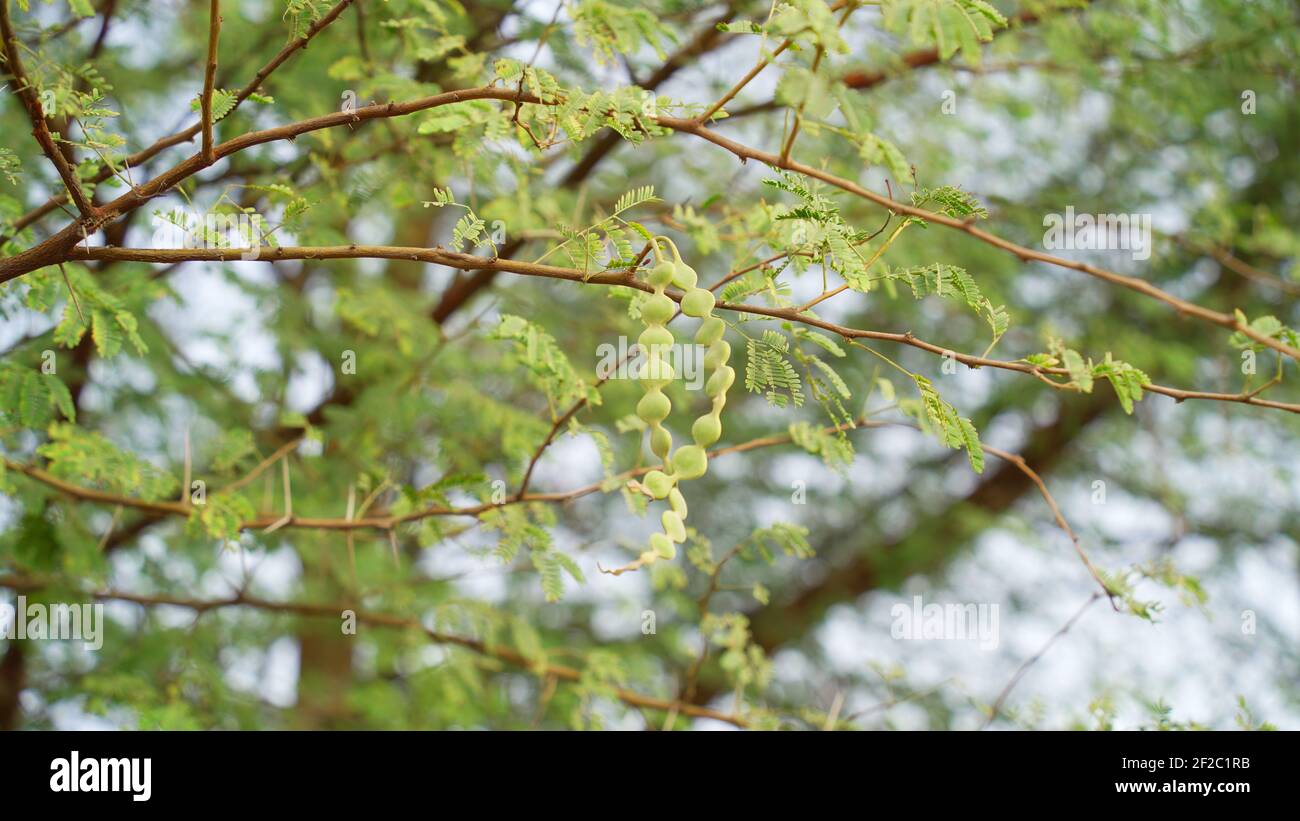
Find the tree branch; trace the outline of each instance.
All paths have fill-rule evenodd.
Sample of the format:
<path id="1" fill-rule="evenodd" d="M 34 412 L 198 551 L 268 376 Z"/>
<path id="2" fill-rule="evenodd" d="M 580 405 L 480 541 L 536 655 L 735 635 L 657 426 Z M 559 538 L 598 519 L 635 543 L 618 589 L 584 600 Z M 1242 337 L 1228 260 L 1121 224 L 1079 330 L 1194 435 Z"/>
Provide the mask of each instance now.
<path id="1" fill-rule="evenodd" d="M 129 602 L 149 607 L 171 606 L 189 609 L 199 614 L 231 607 L 249 607 L 269 612 L 295 615 L 304 617 L 340 619 L 345 609 L 354 612 L 358 623 L 389 629 L 417 631 L 435 643 L 460 647 L 525 670 L 545 680 L 549 678 L 569 682 L 581 682 L 582 670 L 568 666 L 542 663 L 509 648 L 462 636 L 442 632 L 424 626 L 419 619 L 357 609 L 350 603 L 322 604 L 299 602 L 277 602 L 243 594 L 223 599 L 202 600 L 163 595 L 147 595 L 112 589 L 102 589 L 83 592 L 93 599 Z M 630 706 L 715 720 L 743 728 L 750 725 L 746 718 L 693 704 L 645 695 L 626 688 L 613 688 L 612 696 Z M 0 575 L 0 587 L 18 591 L 40 590 L 53 584 L 49 580 L 13 575 Z"/>
<path id="2" fill-rule="evenodd" d="M 218 59 L 218 46 L 222 19 L 220 15 L 220 0 L 210 0 L 208 52 L 205 75 L 201 104 L 202 151 L 204 162 L 209 165 L 215 162 L 215 155 L 213 149 L 213 121 L 212 102 Z"/>
<path id="3" fill-rule="evenodd" d="M 302 36 L 290 41 L 266 64 L 257 72 L 252 80 L 237 93 L 232 111 L 255 92 L 267 78 L 298 50 L 303 48 L 322 30 L 335 20 L 355 0 L 342 0 L 308 28 Z M 190 141 L 200 132 L 201 122 L 158 140 L 149 146 L 124 158 L 123 163 L 129 167 L 140 166 L 168 148 Z M 15 234 L 55 211 L 68 199 L 63 196 L 57 196 L 14 220 L 13 229 Z M 92 182 L 99 183 L 114 175 L 115 171 L 107 165 L 101 165 L 99 169 L 91 178 Z M 0 236 L 0 243 L 11 238 Z"/>
<path id="4" fill-rule="evenodd" d="M 491 271 L 601 285 L 622 286 L 650 292 L 651 286 L 636 278 L 630 269 L 592 274 L 576 269 L 504 259 L 490 259 L 436 248 L 348 245 L 311 247 L 265 247 L 258 249 L 257 262 L 273 262 L 299 259 L 408 259 L 437 264 L 468 271 Z M 963 353 L 920 339 L 910 332 L 899 333 L 851 328 L 801 313 L 798 309 L 718 302 L 717 309 L 765 316 L 795 322 L 825 330 L 847 339 L 874 339 L 902 344 L 942 356 L 948 356 L 972 368 L 990 367 L 1032 375 L 1056 389 L 1073 390 L 1048 376 L 1069 377 L 1069 370 L 1058 367 L 1043 367 L 1020 361 L 1007 361 Z M 172 264 L 183 261 L 241 261 L 248 251 L 244 249 L 149 249 L 77 246 L 69 252 L 69 259 L 110 260 Z M 1143 390 L 1171 397 L 1180 402 L 1190 399 L 1231 402 L 1300 413 L 1300 404 L 1261 399 L 1256 391 L 1231 394 L 1189 390 L 1148 383 L 1142 385 Z M 666 292 L 669 297 L 680 302 L 681 292 Z"/>
<path id="5" fill-rule="evenodd" d="M 33 135 L 43 151 L 55 168 L 82 217 L 91 218 L 97 214 L 97 209 L 84 192 L 74 170 L 55 143 L 46 121 L 46 113 L 25 71 L 21 58 L 21 46 L 13 28 L 9 10 L 9 0 L 0 0 L 0 35 L 3 39 L 3 51 L 9 70 L 15 81 L 15 90 L 33 126 Z"/>

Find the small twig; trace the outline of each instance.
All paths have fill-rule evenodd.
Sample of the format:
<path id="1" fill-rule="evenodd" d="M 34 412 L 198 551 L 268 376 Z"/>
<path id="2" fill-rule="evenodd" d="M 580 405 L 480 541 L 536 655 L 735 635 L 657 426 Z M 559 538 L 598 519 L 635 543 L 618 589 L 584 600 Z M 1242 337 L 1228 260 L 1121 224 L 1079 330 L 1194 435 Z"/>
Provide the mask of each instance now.
<path id="1" fill-rule="evenodd" d="M 291 486 L 288 459 L 281 459 L 285 505 L 285 511 L 284 515 L 269 526 L 262 532 L 265 534 L 270 534 L 290 523 L 293 520 Z"/>
<path id="2" fill-rule="evenodd" d="M 354 590 L 358 589 L 358 581 L 354 539 L 354 532 L 351 528 L 346 533 L 346 541 L 349 557 Z M 355 482 L 349 484 L 346 518 L 350 523 L 353 519 L 355 510 L 356 492 Z"/>
<path id="3" fill-rule="evenodd" d="M 120 520 L 123 509 L 123 505 L 117 505 L 108 526 L 102 535 L 97 545 L 97 552 L 103 553 L 106 546 Z"/>
<path id="4" fill-rule="evenodd" d="M 218 491 L 220 493 L 229 493 L 240 489 L 253 481 L 276 462 L 293 450 L 303 441 L 300 437 L 283 445 L 261 462 L 245 476 L 231 483 Z"/>
<path id="5" fill-rule="evenodd" d="M 77 312 L 79 318 L 83 326 L 87 326 L 87 321 L 80 305 L 79 300 L 66 271 L 63 263 L 59 263 L 58 267 L 68 290 L 71 300 Z"/>
<path id="6" fill-rule="evenodd" d="M 186 503 L 190 492 L 192 476 L 192 457 L 190 429 L 187 427 L 184 434 L 184 462 L 183 479 L 180 502 Z"/>
<path id="7" fill-rule="evenodd" d="M 217 67 L 219 37 L 222 19 L 220 15 L 220 0 L 210 0 L 208 52 L 203 93 L 201 102 L 202 114 L 202 151 L 205 164 L 211 165 L 216 159 L 214 150 L 212 101 Z"/>
<path id="8" fill-rule="evenodd" d="M 1000 693 L 990 709 L 990 715 L 981 729 L 987 729 L 998 716 L 1005 701 L 1015 687 L 1031 666 L 1043 657 L 1058 640 L 1068 632 L 1071 628 L 1083 615 L 1092 604 L 1102 597 L 1102 593 L 1094 592 L 1077 612 L 1059 629 L 1053 634 L 1040 650 L 1024 662 L 1018 669 Z"/>

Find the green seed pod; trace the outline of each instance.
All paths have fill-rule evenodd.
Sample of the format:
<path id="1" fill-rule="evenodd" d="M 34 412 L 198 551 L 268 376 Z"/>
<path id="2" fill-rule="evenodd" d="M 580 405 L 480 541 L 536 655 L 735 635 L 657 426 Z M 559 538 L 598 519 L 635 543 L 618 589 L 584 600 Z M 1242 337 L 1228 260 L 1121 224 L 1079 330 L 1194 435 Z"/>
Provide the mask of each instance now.
<path id="1" fill-rule="evenodd" d="M 654 499 L 663 499 L 675 490 L 674 481 L 670 476 L 659 470 L 650 470 L 643 479 L 642 483 L 650 492 Z"/>
<path id="2" fill-rule="evenodd" d="M 638 403 L 636 409 L 637 416 L 642 420 L 648 423 L 661 422 L 668 417 L 671 410 L 671 403 L 667 396 L 656 389 L 646 393 Z"/>
<path id="3" fill-rule="evenodd" d="M 688 316 L 695 317 L 704 317 L 710 314 L 715 304 L 715 297 L 709 290 L 701 288 L 693 288 L 687 291 L 681 302 L 682 312 Z"/>
<path id="4" fill-rule="evenodd" d="M 658 458 L 666 460 L 672 446 L 672 437 L 670 432 L 666 429 L 662 427 L 657 427 L 652 431 L 650 442 L 652 451 Z"/>
<path id="5" fill-rule="evenodd" d="M 658 325 L 652 325 L 645 329 L 638 338 L 638 342 L 645 350 L 647 354 L 654 352 L 662 353 L 664 349 L 670 347 L 675 341 L 672 332 L 666 328 Z"/>
<path id="6" fill-rule="evenodd" d="M 724 366 L 710 376 L 706 384 L 706 394 L 712 397 L 716 397 L 724 395 L 734 382 L 735 376 L 735 370 L 728 366 Z"/>
<path id="7" fill-rule="evenodd" d="M 673 487 L 668 494 L 668 499 L 672 510 L 684 519 L 687 515 L 688 511 L 685 499 L 678 488 Z"/>
<path id="8" fill-rule="evenodd" d="M 670 364 L 661 357 L 649 356 L 641 366 L 638 376 L 641 386 L 647 390 L 661 388 L 669 384 L 673 381 L 675 374 Z"/>
<path id="9" fill-rule="evenodd" d="M 660 292 L 648 298 L 644 303 L 641 310 L 643 320 L 649 325 L 663 325 L 671 318 L 675 308 L 673 300 Z"/>
<path id="10" fill-rule="evenodd" d="M 671 510 L 662 512 L 661 521 L 665 533 L 673 542 L 680 543 L 685 541 L 686 535 L 684 525 L 682 519 L 679 514 Z"/>
<path id="11" fill-rule="evenodd" d="M 686 540 L 687 503 L 678 486 L 679 481 L 699 478 L 707 472 L 708 458 L 706 448 L 719 440 L 722 432 L 721 412 L 726 400 L 725 394 L 736 378 L 735 370 L 727 365 L 731 355 L 731 346 L 723 340 L 726 323 L 712 315 L 717 300 L 711 291 L 697 287 L 698 275 L 690 266 L 684 263 L 670 240 L 665 240 L 672 250 L 673 261 L 657 263 L 646 276 L 655 293 L 641 303 L 641 315 L 646 326 L 637 342 L 645 354 L 637 375 L 646 394 L 637 402 L 637 415 L 650 426 L 650 449 L 663 463 L 663 470 L 650 470 L 643 476 L 642 487 L 656 500 L 667 498 L 670 509 L 660 514 L 664 532 L 651 536 L 650 546 L 629 569 L 652 564 L 661 558 L 672 559 L 676 554 L 676 544 Z M 707 347 L 704 364 L 709 374 L 706 391 L 713 401 L 711 411 L 695 420 L 692 426 L 693 444 L 683 445 L 673 454 L 673 436 L 663 423 L 671 415 L 672 403 L 661 389 L 672 381 L 675 371 L 667 362 L 675 336 L 664 326 L 672 318 L 678 306 L 663 292 L 670 282 L 685 291 L 681 299 L 681 313 L 704 320 L 695 334 L 695 343 Z"/>
<path id="12" fill-rule="evenodd" d="M 673 455 L 673 468 L 675 476 L 679 479 L 686 480 L 694 479 L 704 475 L 707 470 L 708 459 L 704 450 L 697 445 L 684 445 Z"/>
<path id="13" fill-rule="evenodd" d="M 676 553 L 676 547 L 672 540 L 666 535 L 662 533 L 654 533 L 650 539 L 650 545 L 653 551 L 657 556 L 666 559 L 671 559 L 675 557 Z"/>
<path id="14" fill-rule="evenodd" d="M 704 360 L 704 366 L 712 373 L 728 362 L 731 352 L 731 346 L 724 340 L 718 340 L 709 347 Z"/>
<path id="15" fill-rule="evenodd" d="M 701 447 L 708 447 L 720 439 L 722 430 L 721 423 L 718 416 L 711 414 L 706 414 L 696 419 L 692 426 L 692 436 L 696 444 Z"/>
<path id="16" fill-rule="evenodd" d="M 725 324 L 722 319 L 715 317 L 710 317 L 703 322 L 697 331 L 695 338 L 695 343 L 703 345 L 711 345 L 722 337 L 725 331 Z"/>
<path id="17" fill-rule="evenodd" d="M 648 283 L 657 289 L 663 288 L 673 281 L 676 269 L 673 263 L 665 260 L 652 267 L 647 278 Z"/>

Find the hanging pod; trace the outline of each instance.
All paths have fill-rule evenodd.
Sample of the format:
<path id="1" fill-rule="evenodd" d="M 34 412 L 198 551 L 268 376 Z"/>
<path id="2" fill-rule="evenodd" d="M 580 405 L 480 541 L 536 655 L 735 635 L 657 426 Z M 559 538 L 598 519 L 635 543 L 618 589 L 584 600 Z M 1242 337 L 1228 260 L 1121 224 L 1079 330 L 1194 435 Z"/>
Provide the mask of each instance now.
<path id="1" fill-rule="evenodd" d="M 722 339 L 725 329 L 725 324 L 719 317 L 710 317 L 703 322 L 697 332 L 695 338 L 696 343 L 702 345 L 709 346 Z"/>
<path id="2" fill-rule="evenodd" d="M 674 479 L 660 470 L 651 470 L 645 476 L 642 484 L 649 490 L 652 497 L 657 500 L 669 497 L 671 493 L 678 493 L 674 485 Z"/>
<path id="3" fill-rule="evenodd" d="M 696 419 L 692 426 L 692 437 L 696 444 L 702 447 L 707 447 L 717 442 L 721 436 L 721 422 L 718 415 L 707 414 Z"/>
<path id="4" fill-rule="evenodd" d="M 656 533 L 651 536 L 650 543 L 653 553 L 658 558 L 671 559 L 675 557 L 676 553 L 676 547 L 673 541 L 666 535 L 662 533 Z"/>
<path id="5" fill-rule="evenodd" d="M 645 357 L 636 376 L 645 392 L 636 407 L 637 416 L 650 427 L 650 448 L 663 461 L 666 469 L 673 438 L 662 422 L 671 414 L 671 402 L 661 390 L 673 381 L 675 374 L 667 359 L 675 339 L 665 325 L 676 309 L 673 301 L 664 293 L 666 286 L 672 282 L 676 271 L 674 263 L 664 259 L 656 243 L 653 247 L 657 262 L 650 270 L 647 279 L 655 291 L 642 305 L 641 316 L 646 327 L 637 340 Z M 657 471 L 662 478 L 647 486 L 657 498 L 662 498 L 672 486 L 672 480 L 662 471 Z"/>
<path id="6" fill-rule="evenodd" d="M 698 478 L 704 475 L 707 470 L 707 455 L 701 446 L 691 444 L 680 446 L 673 455 L 674 476 L 681 480 L 688 480 Z"/>
<path id="7" fill-rule="evenodd" d="M 645 394 L 637 404 L 636 411 L 638 417 L 649 424 L 661 422 L 669 416 L 671 409 L 671 403 L 667 396 L 657 389 Z"/>
<path id="8" fill-rule="evenodd" d="M 665 238 L 673 257 L 673 272 L 671 280 L 673 285 L 685 291 L 692 289 L 697 285 L 698 277 L 696 271 L 682 260 L 675 244 L 670 240 Z"/>
<path id="9" fill-rule="evenodd" d="M 650 427 L 650 449 L 664 464 L 647 472 L 641 483 L 655 501 L 667 498 L 670 507 L 660 515 L 663 532 L 651 534 L 649 549 L 641 553 L 637 561 L 613 573 L 619 573 L 676 557 L 676 544 L 686 541 L 687 504 L 679 482 L 702 477 L 708 470 L 707 448 L 720 440 L 722 432 L 721 414 L 736 374 L 728 365 L 732 346 L 723 339 L 726 324 L 713 314 L 717 299 L 710 290 L 697 287 L 698 274 L 682 260 L 672 240 L 658 237 L 651 240 L 656 261 L 646 278 L 655 292 L 641 304 L 641 317 L 646 327 L 637 340 L 646 357 L 637 375 L 645 393 L 636 405 L 636 415 Z M 704 366 L 709 375 L 704 390 L 711 400 L 711 410 L 695 419 L 691 427 L 692 444 L 684 444 L 673 451 L 671 434 L 664 424 L 672 412 L 672 404 L 662 389 L 672 382 L 674 373 L 666 358 L 675 338 L 665 326 L 672 317 L 676 306 L 664 290 L 670 284 L 682 289 L 681 313 L 703 320 L 696 332 L 695 343 L 706 348 Z M 665 260 L 658 244 L 661 239 L 669 246 L 673 260 Z"/>
<path id="10" fill-rule="evenodd" d="M 711 291 L 701 288 L 692 288 L 686 292 L 681 302 L 682 312 L 688 316 L 699 318 L 706 317 L 710 315 L 715 304 L 715 297 Z"/>

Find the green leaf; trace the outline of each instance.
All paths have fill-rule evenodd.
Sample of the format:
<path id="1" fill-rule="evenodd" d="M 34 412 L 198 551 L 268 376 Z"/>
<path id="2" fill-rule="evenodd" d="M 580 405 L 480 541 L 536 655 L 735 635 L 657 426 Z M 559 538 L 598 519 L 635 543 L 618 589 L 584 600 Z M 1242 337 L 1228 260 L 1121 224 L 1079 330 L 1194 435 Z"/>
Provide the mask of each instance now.
<path id="1" fill-rule="evenodd" d="M 92 337 L 98 353 L 102 358 L 110 358 L 116 355 L 121 349 L 123 340 L 121 330 L 115 321 L 102 310 L 94 310 L 91 315 L 92 331 Z"/>
<path id="2" fill-rule="evenodd" d="M 236 92 L 224 89 L 214 89 L 211 104 L 213 123 L 219 121 L 229 114 L 236 106 L 238 99 Z M 190 103 L 191 111 L 200 112 L 202 107 L 202 95 L 198 94 Z"/>

